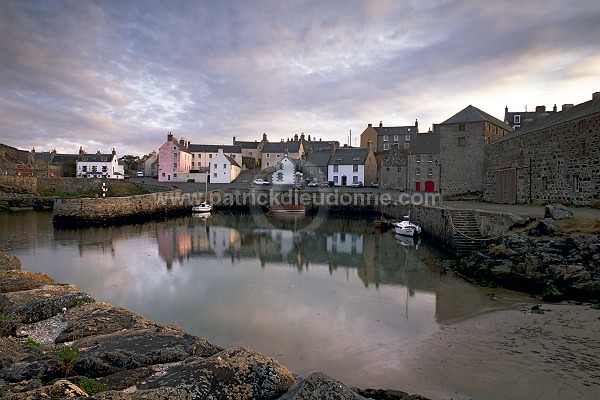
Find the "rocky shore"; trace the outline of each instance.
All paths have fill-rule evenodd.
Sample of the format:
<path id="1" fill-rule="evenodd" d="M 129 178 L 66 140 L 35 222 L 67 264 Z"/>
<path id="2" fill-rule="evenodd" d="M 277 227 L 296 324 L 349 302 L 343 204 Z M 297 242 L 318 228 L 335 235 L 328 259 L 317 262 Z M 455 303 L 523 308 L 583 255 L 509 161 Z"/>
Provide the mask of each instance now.
<path id="1" fill-rule="evenodd" d="M 546 206 L 546 217 L 530 227 L 503 235 L 483 250 L 474 253 L 451 265 L 452 269 L 464 277 L 478 284 L 489 286 L 499 286 L 540 296 L 542 300 L 554 302 L 568 299 L 577 301 L 600 302 L 600 219 L 570 222 L 573 213 L 561 205 Z M 564 228 L 575 226 L 572 232 Z"/>
<path id="2" fill-rule="evenodd" d="M 223 348 L 200 337 L 187 334 L 177 326 L 157 324 L 122 308 L 96 301 L 89 295 L 81 292 L 73 285 L 57 283 L 49 275 L 32 273 L 21 268 L 20 259 L 0 253 L 0 399 L 82 398 L 105 399 L 276 399 L 425 399 L 417 395 L 413 396 L 397 391 L 366 389 L 350 389 L 342 383 L 319 372 L 314 373 L 305 379 L 295 376 L 275 359 L 262 355 L 247 347 Z"/>

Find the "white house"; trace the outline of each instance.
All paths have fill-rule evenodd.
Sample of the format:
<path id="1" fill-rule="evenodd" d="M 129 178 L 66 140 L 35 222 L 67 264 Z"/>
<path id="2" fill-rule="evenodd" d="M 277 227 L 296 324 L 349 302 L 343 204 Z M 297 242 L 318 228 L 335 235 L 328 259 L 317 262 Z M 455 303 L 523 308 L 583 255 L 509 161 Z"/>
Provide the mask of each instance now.
<path id="1" fill-rule="evenodd" d="M 210 168 L 210 183 L 231 183 L 241 173 L 241 165 L 232 157 L 223 153 L 223 149 L 219 148 L 217 154 L 212 158 Z"/>
<path id="2" fill-rule="evenodd" d="M 277 185 L 277 184 L 286 185 L 292 185 L 298 182 L 298 175 L 301 173 L 297 172 L 298 170 L 298 164 L 286 153 L 283 158 L 278 161 L 275 166 L 275 170 L 272 175 L 272 184 Z"/>
<path id="3" fill-rule="evenodd" d="M 330 159 L 328 167 L 328 181 L 332 181 L 335 186 L 350 186 L 353 184 L 361 183 L 364 185 L 368 185 L 376 179 L 377 167 L 376 161 L 370 146 L 366 148 L 340 148 L 335 150 Z"/>
<path id="4" fill-rule="evenodd" d="M 103 154 L 99 151 L 95 154 L 80 154 L 76 162 L 77 173 L 77 177 L 82 178 L 99 178 L 120 179 L 124 178 L 124 165 L 119 165 L 115 149 L 113 149 L 111 154 Z"/>

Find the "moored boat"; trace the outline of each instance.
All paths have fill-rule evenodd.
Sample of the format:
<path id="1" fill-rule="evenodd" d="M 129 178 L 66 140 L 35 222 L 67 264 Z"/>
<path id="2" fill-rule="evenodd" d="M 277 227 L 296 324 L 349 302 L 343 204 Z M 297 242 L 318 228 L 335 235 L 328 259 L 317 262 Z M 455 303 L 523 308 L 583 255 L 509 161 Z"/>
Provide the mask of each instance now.
<path id="1" fill-rule="evenodd" d="M 305 215 L 306 211 L 306 205 L 269 205 L 268 208 L 271 213 L 280 214 L 288 214 L 301 215 Z"/>

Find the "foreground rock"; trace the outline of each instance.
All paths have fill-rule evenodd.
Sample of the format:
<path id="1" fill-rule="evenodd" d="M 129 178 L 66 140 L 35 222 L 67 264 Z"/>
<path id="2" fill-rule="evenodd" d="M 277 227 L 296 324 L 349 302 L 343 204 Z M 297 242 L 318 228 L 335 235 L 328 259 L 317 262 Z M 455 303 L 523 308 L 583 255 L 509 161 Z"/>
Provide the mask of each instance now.
<path id="1" fill-rule="evenodd" d="M 80 398 L 136 400 L 143 399 L 281 399 L 364 399 L 357 392 L 322 374 L 314 374 L 298 384 L 288 369 L 272 358 L 260 354 L 247 347 L 224 349 L 200 337 L 185 333 L 178 326 L 158 324 L 121 308 L 96 301 L 73 286 L 55 283 L 50 276 L 21 270 L 20 260 L 0 252 L 0 399 Z M 387 392 L 386 397 L 367 397 L 377 399 L 408 399 L 403 392 Z"/>
<path id="2" fill-rule="evenodd" d="M 557 301 L 563 298 L 595 302 L 600 301 L 600 234 L 564 234 L 553 220 L 548 218 L 538 222 L 536 226 L 522 233 L 511 233 L 504 236 L 496 243 L 481 251 L 468 256 L 454 268 L 463 275 L 481 284 L 501 286 L 538 295 L 549 301 Z"/>

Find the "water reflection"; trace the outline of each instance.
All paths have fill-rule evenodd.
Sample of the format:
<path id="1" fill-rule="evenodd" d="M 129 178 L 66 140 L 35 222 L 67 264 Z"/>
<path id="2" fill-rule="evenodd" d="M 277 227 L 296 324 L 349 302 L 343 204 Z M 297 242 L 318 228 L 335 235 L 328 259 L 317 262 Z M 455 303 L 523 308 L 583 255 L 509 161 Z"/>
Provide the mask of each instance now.
<path id="1" fill-rule="evenodd" d="M 51 274 L 59 281 L 73 283 L 97 299 L 119 305 L 159 322 L 180 324 L 186 331 L 203 336 L 222 346 L 247 345 L 278 359 L 297 374 L 319 370 L 358 386 L 385 386 L 397 368 L 364 375 L 368 381 L 362 382 L 358 372 L 373 362 L 373 357 L 383 357 L 390 366 L 396 362 L 392 355 L 408 343 L 428 335 L 442 323 L 477 313 L 492 306 L 486 293 L 450 276 L 440 273 L 441 255 L 425 243 L 417 248 L 400 245 L 391 233 L 376 234 L 371 220 L 342 218 L 270 219 L 268 228 L 257 226 L 251 214 L 214 214 L 209 218 L 185 217 L 136 225 L 82 229 L 53 229 L 49 213 L 0 214 L 0 248 L 20 257 L 27 269 Z"/>

